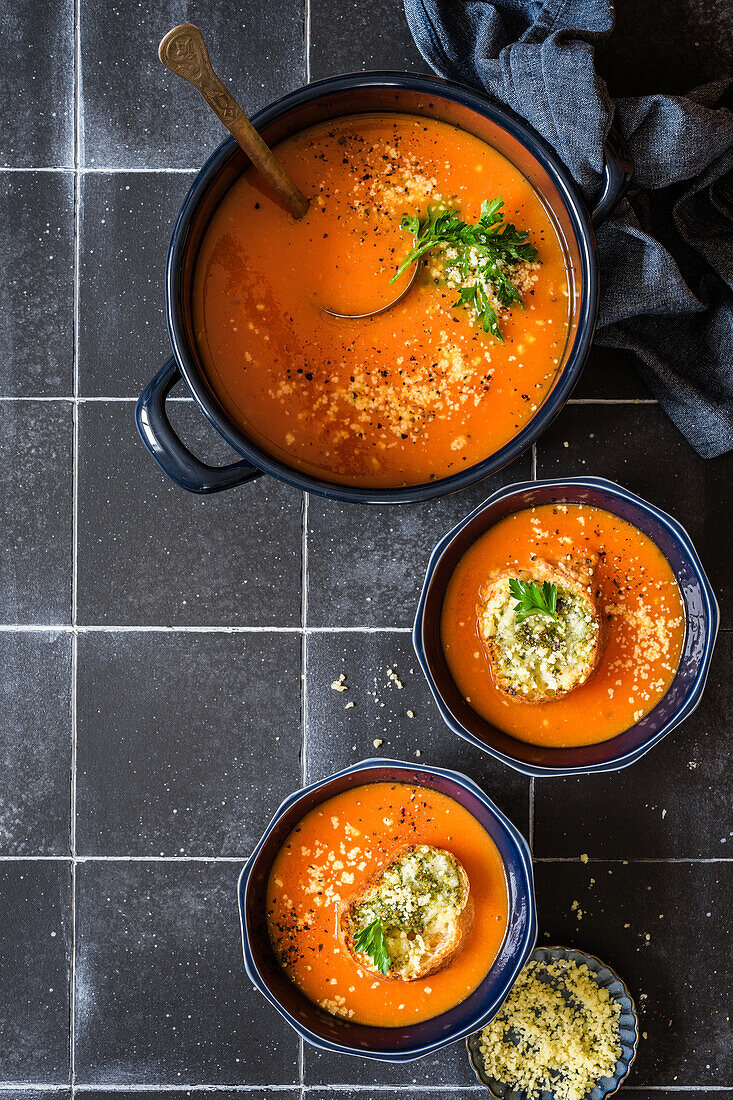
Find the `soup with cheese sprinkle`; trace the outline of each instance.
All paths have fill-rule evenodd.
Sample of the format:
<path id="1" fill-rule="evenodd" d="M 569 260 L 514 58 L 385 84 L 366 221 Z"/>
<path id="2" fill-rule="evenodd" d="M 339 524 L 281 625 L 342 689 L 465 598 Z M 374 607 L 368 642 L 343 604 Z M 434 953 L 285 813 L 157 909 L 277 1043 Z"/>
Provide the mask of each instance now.
<path id="1" fill-rule="evenodd" d="M 462 1002 L 481 983 L 498 954 L 507 926 L 509 901 L 503 864 L 494 841 L 468 810 L 447 795 L 416 785 L 381 782 L 354 787 L 316 806 L 297 824 L 274 860 L 267 888 L 267 918 L 274 953 L 294 983 L 323 1010 L 348 1020 L 377 1026 L 396 1027 L 432 1018 Z M 353 902 L 363 902 L 365 888 L 400 857 L 404 859 L 405 846 L 431 846 L 453 857 L 465 871 L 470 889 L 473 920 L 458 949 L 440 971 L 410 981 L 379 973 L 356 958 L 342 932 L 343 917 Z"/>
<path id="2" fill-rule="evenodd" d="M 441 617 L 441 642 L 452 677 L 469 705 L 494 726 L 518 739 L 538 746 L 568 747 L 598 743 L 624 732 L 651 711 L 669 689 L 679 662 L 685 631 L 685 617 L 681 594 L 671 566 L 651 539 L 631 524 L 601 508 L 573 504 L 550 504 L 522 510 L 503 518 L 476 540 L 459 561 L 447 586 Z M 486 581 L 496 576 L 510 587 L 497 609 L 486 601 L 486 593 L 495 591 Z"/>
<path id="3" fill-rule="evenodd" d="M 296 222 L 275 200 L 257 174 L 247 170 L 226 193 L 204 235 L 195 270 L 193 312 L 196 339 L 204 372 L 228 415 L 256 443 L 287 465 L 332 482 L 365 487 L 391 487 L 421 484 L 459 472 L 489 457 L 523 429 L 550 392 L 563 359 L 569 328 L 570 286 L 564 251 L 550 215 L 533 187 L 507 159 L 476 137 L 445 123 L 408 114 L 346 116 L 303 130 L 279 144 L 275 152 L 311 202 L 307 214 Z M 357 320 L 334 319 L 323 308 L 351 313 L 371 311 L 393 300 L 411 277 L 412 267 L 391 281 L 416 242 L 426 242 L 432 233 L 434 246 L 424 252 L 418 282 L 397 306 L 378 316 Z"/>

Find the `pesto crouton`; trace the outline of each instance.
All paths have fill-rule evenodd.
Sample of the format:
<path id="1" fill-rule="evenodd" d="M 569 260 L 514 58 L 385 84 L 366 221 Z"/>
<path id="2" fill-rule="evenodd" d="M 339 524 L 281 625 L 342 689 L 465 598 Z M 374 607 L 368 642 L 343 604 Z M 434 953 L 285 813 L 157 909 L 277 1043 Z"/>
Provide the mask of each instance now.
<path id="1" fill-rule="evenodd" d="M 593 590 L 592 563 L 578 561 L 559 566 L 539 559 L 528 569 L 502 572 L 483 585 L 477 607 L 478 629 L 491 664 L 496 685 L 504 694 L 532 703 L 540 703 L 566 694 L 586 682 L 597 666 L 601 653 L 601 620 Z M 520 592 L 528 594 L 524 606 L 535 609 L 528 614 L 522 612 Z M 549 604 L 541 594 L 546 592 Z"/>
<path id="2" fill-rule="evenodd" d="M 457 953 L 471 929 L 473 918 L 473 904 L 468 877 L 460 861 L 446 850 L 426 845 L 412 845 L 403 849 L 354 896 L 343 909 L 340 922 L 341 933 L 348 950 L 362 967 L 385 978 L 410 981 L 426 977 L 445 967 Z M 378 947 L 374 948 L 372 939 L 365 935 L 368 929 L 376 933 Z"/>

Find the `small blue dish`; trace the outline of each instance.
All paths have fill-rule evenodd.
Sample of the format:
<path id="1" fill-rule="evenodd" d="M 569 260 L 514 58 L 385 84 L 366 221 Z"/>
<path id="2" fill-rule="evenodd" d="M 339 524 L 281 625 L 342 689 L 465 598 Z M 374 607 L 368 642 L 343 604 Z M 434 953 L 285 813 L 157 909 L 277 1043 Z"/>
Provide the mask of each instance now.
<path id="1" fill-rule="evenodd" d="M 534 777 L 571 775 L 616 770 L 634 763 L 693 712 L 700 700 L 706 681 L 719 624 L 719 610 L 715 596 L 687 532 L 675 519 L 617 484 L 601 478 L 570 478 L 557 480 L 515 483 L 497 491 L 439 541 L 430 557 L 413 627 L 413 642 L 418 659 L 444 721 L 452 731 L 523 774 Z M 467 549 L 492 526 L 508 515 L 529 507 L 557 503 L 573 503 L 600 507 L 624 519 L 646 534 L 665 555 L 678 581 L 685 608 L 686 628 L 679 665 L 673 682 L 661 701 L 640 721 L 617 736 L 601 743 L 571 748 L 555 748 L 530 745 L 508 736 L 483 718 L 464 700 L 448 669 L 440 640 L 440 619 L 445 592 L 453 570 Z"/>
<path id="2" fill-rule="evenodd" d="M 616 1063 L 612 1076 L 602 1078 L 582 1100 L 604 1100 L 618 1090 L 630 1071 L 636 1056 L 639 1035 L 637 1014 L 633 1000 L 626 985 L 616 973 L 594 956 L 578 950 L 561 947 L 540 947 L 533 952 L 531 959 L 540 962 L 552 962 L 563 959 L 586 965 L 595 976 L 599 986 L 607 989 L 611 998 L 621 1005 L 619 1024 L 621 1053 Z M 480 1083 L 485 1086 L 496 1100 L 527 1100 L 527 1090 L 513 1090 L 509 1084 L 488 1076 L 484 1070 L 480 1047 L 480 1032 L 470 1035 L 466 1043 L 471 1064 Z M 542 1092 L 542 1100 L 553 1100 L 553 1092 Z"/>
<path id="3" fill-rule="evenodd" d="M 251 981 L 305 1041 L 320 1049 L 391 1062 L 407 1062 L 436 1051 L 485 1025 L 495 1016 L 534 947 L 537 929 L 531 855 L 521 834 L 472 780 L 458 772 L 384 759 L 368 759 L 292 794 L 279 808 L 239 877 L 238 890 L 245 968 Z M 451 1010 L 432 1019 L 400 1028 L 373 1027 L 334 1017 L 316 1006 L 290 981 L 275 958 L 269 939 L 266 921 L 266 891 L 269 874 L 276 855 L 292 829 L 311 809 L 329 798 L 355 786 L 379 782 L 397 782 L 418 785 L 444 793 L 466 808 L 493 838 L 504 864 L 509 898 L 509 922 L 499 953 L 484 980 L 468 998 Z"/>

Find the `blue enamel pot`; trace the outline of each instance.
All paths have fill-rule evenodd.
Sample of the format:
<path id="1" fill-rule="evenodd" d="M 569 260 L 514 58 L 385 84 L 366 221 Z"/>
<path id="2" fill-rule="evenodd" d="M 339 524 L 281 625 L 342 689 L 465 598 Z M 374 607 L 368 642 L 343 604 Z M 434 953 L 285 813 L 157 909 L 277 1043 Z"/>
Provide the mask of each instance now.
<path id="1" fill-rule="evenodd" d="M 525 775 L 534 777 L 572 775 L 616 770 L 634 763 L 693 712 L 700 702 L 708 674 L 719 624 L 719 611 L 716 598 L 689 535 L 675 519 L 614 482 L 594 477 L 518 483 L 501 488 L 452 529 L 437 544 L 430 557 L 413 628 L 413 641 L 417 657 L 445 723 L 453 732 Z M 627 521 L 648 536 L 666 556 L 679 585 L 685 612 L 685 632 L 679 665 L 669 690 L 649 713 L 623 733 L 600 743 L 571 748 L 544 747 L 524 743 L 499 730 L 473 710 L 463 697 L 449 671 L 440 640 L 440 618 L 446 588 L 457 563 L 469 547 L 494 524 L 510 514 L 529 507 L 558 503 L 581 504 L 603 508 Z"/>
<path id="2" fill-rule="evenodd" d="M 281 804 L 239 877 L 238 892 L 245 969 L 251 981 L 305 1041 L 320 1049 L 390 1062 L 407 1062 L 431 1053 L 470 1034 L 494 1018 L 535 945 L 537 926 L 531 856 L 525 839 L 471 778 L 458 772 L 384 759 L 368 759 L 294 793 Z M 269 939 L 266 920 L 266 890 L 274 859 L 293 828 L 314 807 L 347 789 L 378 781 L 415 784 L 441 792 L 465 807 L 491 836 L 499 852 L 505 871 L 509 903 L 507 928 L 498 955 L 483 981 L 466 999 L 451 1010 L 429 1020 L 400 1027 L 367 1026 L 328 1014 L 307 998 L 288 978 L 275 958 Z"/>
<path id="3" fill-rule="evenodd" d="M 193 330 L 192 288 L 195 265 L 202 238 L 219 203 L 250 162 L 233 139 L 225 140 L 198 173 L 179 212 L 168 251 L 165 286 L 167 320 L 173 353 L 145 390 L 137 403 L 136 420 L 142 440 L 163 471 L 179 486 L 194 493 L 211 493 L 228 489 L 266 473 L 301 490 L 349 502 L 382 504 L 422 501 L 461 489 L 493 474 L 527 450 L 561 410 L 578 379 L 592 343 L 598 306 L 599 280 L 594 227 L 607 216 L 628 185 L 632 168 L 627 152 L 613 134 L 607 143 L 603 188 L 592 214 L 555 151 L 525 122 L 475 90 L 431 76 L 386 72 L 374 72 L 333 77 L 296 90 L 255 115 L 252 121 L 271 146 L 312 124 L 340 116 L 365 112 L 403 112 L 445 121 L 479 137 L 505 155 L 532 183 L 553 218 L 564 247 L 572 284 L 570 290 L 571 316 L 567 343 L 551 390 L 530 421 L 511 441 L 482 461 L 455 474 L 420 485 L 392 488 L 355 488 L 317 478 L 275 458 L 252 439 L 225 411 L 202 370 Z M 166 415 L 166 401 L 174 385 L 182 379 L 208 422 L 241 458 L 229 465 L 215 468 L 202 462 L 179 440 Z"/>

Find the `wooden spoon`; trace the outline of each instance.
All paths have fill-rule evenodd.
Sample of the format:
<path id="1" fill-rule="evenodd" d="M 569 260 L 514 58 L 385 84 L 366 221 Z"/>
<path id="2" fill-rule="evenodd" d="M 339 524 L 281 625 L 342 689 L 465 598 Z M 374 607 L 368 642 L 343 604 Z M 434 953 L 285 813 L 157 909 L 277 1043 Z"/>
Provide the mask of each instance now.
<path id="1" fill-rule="evenodd" d="M 283 166 L 252 125 L 241 108 L 213 70 L 202 34 L 196 26 L 190 23 L 184 23 L 170 30 L 160 42 L 158 53 L 161 62 L 175 74 L 190 82 L 200 93 L 214 112 L 236 140 L 258 171 L 268 181 L 295 219 L 301 219 L 308 210 L 309 202 L 288 174 Z"/>

